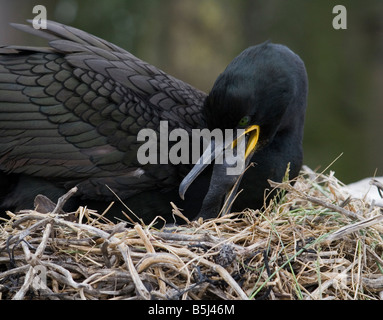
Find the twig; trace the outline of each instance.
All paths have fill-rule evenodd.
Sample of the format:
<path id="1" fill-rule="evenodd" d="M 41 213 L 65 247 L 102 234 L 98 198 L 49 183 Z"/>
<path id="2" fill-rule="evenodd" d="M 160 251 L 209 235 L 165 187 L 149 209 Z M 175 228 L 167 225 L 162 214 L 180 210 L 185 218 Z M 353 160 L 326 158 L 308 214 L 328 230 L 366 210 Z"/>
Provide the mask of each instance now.
<path id="1" fill-rule="evenodd" d="M 240 298 L 244 300 L 248 300 L 248 296 L 246 295 L 238 284 L 227 271 L 226 269 L 225 269 L 221 266 L 210 261 L 195 254 L 189 250 L 185 248 L 177 248 L 173 247 L 172 250 L 174 252 L 179 256 L 185 256 L 189 258 L 193 259 L 217 272 L 229 285 L 229 286 L 233 288 Z"/>
<path id="2" fill-rule="evenodd" d="M 74 187 L 71 189 L 65 194 L 59 198 L 57 204 L 55 208 L 52 212 L 53 215 L 59 214 L 65 204 L 69 199 L 70 198 L 76 193 L 78 189 L 77 187 Z"/>
<path id="3" fill-rule="evenodd" d="M 135 268 L 131 257 L 130 250 L 129 246 L 123 245 L 125 244 L 119 244 L 118 247 L 126 264 L 131 275 L 137 291 L 140 296 L 141 297 L 146 300 L 150 300 L 150 294 L 149 292 L 141 280 L 137 271 Z"/>
<path id="4" fill-rule="evenodd" d="M 355 219 L 362 219 L 358 215 L 352 212 L 341 207 L 312 196 L 307 195 L 298 190 L 292 186 L 287 182 L 279 183 L 268 180 L 269 184 L 274 188 L 278 188 L 286 190 L 290 192 L 293 192 L 297 194 L 301 198 L 312 203 L 314 203 L 321 206 L 342 214 L 350 218 Z"/>
<path id="5" fill-rule="evenodd" d="M 22 300 L 29 289 L 34 279 L 34 270 L 32 266 L 30 266 L 27 273 L 23 284 L 16 294 L 14 295 L 13 300 Z"/>
<path id="6" fill-rule="evenodd" d="M 323 241 L 324 243 L 328 244 L 332 242 L 333 241 L 344 238 L 347 235 L 351 233 L 357 232 L 357 231 L 374 225 L 382 221 L 383 221 L 383 215 L 378 215 L 355 223 L 353 224 L 347 225 L 339 229 L 333 233 L 327 236 Z"/>
<path id="7" fill-rule="evenodd" d="M 138 234 L 139 236 L 143 241 L 146 249 L 149 253 L 155 253 L 155 250 L 149 239 L 142 228 L 139 224 L 136 224 L 134 228 Z M 161 294 L 165 294 L 166 290 L 166 286 L 164 282 L 159 280 L 158 281 L 159 286 Z M 161 269 L 157 268 L 155 270 L 156 276 L 157 274 L 158 279 L 163 279 L 165 278 L 164 273 Z"/>

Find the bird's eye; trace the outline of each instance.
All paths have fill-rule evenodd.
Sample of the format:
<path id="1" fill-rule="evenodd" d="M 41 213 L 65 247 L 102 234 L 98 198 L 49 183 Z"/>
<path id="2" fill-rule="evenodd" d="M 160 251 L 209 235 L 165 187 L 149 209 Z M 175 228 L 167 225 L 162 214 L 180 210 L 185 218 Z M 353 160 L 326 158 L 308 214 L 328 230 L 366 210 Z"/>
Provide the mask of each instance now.
<path id="1" fill-rule="evenodd" d="M 238 124 L 239 127 L 245 127 L 250 123 L 251 117 L 249 116 L 245 116 L 242 118 L 241 119 Z"/>

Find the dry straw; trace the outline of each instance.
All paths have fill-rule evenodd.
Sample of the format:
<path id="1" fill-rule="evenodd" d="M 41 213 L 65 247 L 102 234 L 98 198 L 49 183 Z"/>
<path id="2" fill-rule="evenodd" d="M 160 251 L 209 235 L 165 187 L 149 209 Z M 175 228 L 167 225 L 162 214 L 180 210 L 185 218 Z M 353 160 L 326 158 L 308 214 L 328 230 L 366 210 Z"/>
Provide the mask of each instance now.
<path id="1" fill-rule="evenodd" d="M 52 213 L 42 213 L 30 210 L 15 214 L 8 212 L 9 219 L 4 220 L 0 226 L 0 299 L 190 299 L 343 299 L 383 299 L 383 246 L 382 235 L 383 229 L 381 208 L 360 199 L 350 199 L 332 173 L 326 175 L 315 173 L 306 167 L 293 186 L 287 182 L 279 184 L 271 182 L 272 187 L 280 187 L 278 199 L 266 199 L 267 208 L 263 211 L 253 210 L 230 214 L 210 220 L 186 221 L 185 225 L 163 229 L 156 229 L 156 221 L 149 225 L 125 223 L 113 223 L 90 209 L 80 207 L 76 213 L 62 215 L 60 202 Z M 173 212 L 178 215 L 183 215 L 174 207 Z"/>

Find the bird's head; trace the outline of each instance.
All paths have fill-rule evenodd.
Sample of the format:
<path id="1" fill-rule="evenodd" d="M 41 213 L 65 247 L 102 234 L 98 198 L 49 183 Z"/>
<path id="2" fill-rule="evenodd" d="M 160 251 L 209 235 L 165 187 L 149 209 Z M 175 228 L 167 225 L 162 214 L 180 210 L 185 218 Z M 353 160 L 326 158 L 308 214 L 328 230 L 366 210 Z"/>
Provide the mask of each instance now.
<path id="1" fill-rule="evenodd" d="M 244 164 L 248 165 L 254 153 L 259 152 L 273 140 L 277 133 L 283 130 L 287 132 L 302 131 L 307 97 L 307 76 L 303 62 L 298 56 L 285 46 L 267 42 L 260 45 L 251 47 L 245 50 L 230 63 L 225 70 L 217 79 L 204 104 L 204 111 L 208 129 L 242 129 L 245 136 L 245 145 Z M 204 202 L 210 199 L 209 203 L 222 203 L 222 192 L 227 193 L 232 189 L 238 177 L 229 177 L 222 171 L 227 165 L 225 161 L 219 167 L 214 168 L 208 193 Z M 180 186 L 180 194 L 183 198 L 187 188 L 206 166 L 202 166 L 197 164 L 184 179 Z M 224 148 L 236 148 L 236 136 L 233 143 L 225 142 Z M 204 204 L 202 210 L 206 211 Z M 209 205 L 209 211 L 213 205 Z M 214 208 L 214 214 L 218 209 Z"/>

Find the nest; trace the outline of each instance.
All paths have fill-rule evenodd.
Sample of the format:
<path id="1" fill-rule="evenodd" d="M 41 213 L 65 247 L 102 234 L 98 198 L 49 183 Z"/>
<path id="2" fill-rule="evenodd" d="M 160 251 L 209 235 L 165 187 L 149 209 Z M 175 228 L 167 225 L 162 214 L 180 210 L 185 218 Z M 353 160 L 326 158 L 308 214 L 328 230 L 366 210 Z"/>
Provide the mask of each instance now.
<path id="1" fill-rule="evenodd" d="M 342 183 L 331 173 L 327 175 L 313 172 L 306 167 L 293 186 L 289 182 L 277 183 L 270 182 L 273 188 L 278 188 L 279 192 L 277 198 L 265 200 L 266 210 L 249 210 L 208 220 L 188 221 L 183 225 L 158 229 L 154 220 L 150 225 L 125 222 L 113 223 L 91 209 L 80 207 L 74 214 L 60 214 L 60 202 L 52 213 L 42 213 L 35 210 L 26 210 L 15 214 L 7 212 L 9 217 L 0 224 L 0 299 L 49 299 L 53 300 L 70 299 L 110 300 L 133 299 L 178 299 L 197 300 L 220 299 L 227 300 L 244 299 L 339 299 L 346 300 L 383 298 L 383 244 L 382 237 L 383 229 L 381 208 L 360 199 L 352 199 L 345 193 Z M 174 208 L 174 214 L 180 215 L 179 209 Z M 65 202 L 70 193 L 60 200 Z"/>

